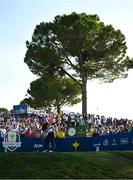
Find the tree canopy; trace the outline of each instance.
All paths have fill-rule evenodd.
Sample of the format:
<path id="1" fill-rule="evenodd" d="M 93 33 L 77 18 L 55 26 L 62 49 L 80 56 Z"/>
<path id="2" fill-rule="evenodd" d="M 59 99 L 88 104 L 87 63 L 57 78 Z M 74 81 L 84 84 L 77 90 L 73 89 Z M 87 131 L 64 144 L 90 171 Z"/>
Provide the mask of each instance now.
<path id="1" fill-rule="evenodd" d="M 8 109 L 6 108 L 1 107 L 0 109 L 0 113 L 7 113 L 8 111 Z"/>
<path id="2" fill-rule="evenodd" d="M 49 108 L 54 107 L 59 113 L 61 108 L 64 105 L 70 104 L 71 105 L 75 104 L 81 101 L 81 99 L 79 96 L 81 93 L 81 89 L 79 85 L 69 78 L 63 77 L 65 78 L 53 77 L 45 77 L 41 78 L 40 78 L 34 81 L 30 84 L 30 88 L 27 90 L 29 97 L 30 98 L 26 98 L 20 103 L 26 103 L 32 107 L 36 108 L 38 107 L 42 108 L 46 108 L 51 109 Z"/>
<path id="3" fill-rule="evenodd" d="M 126 54 L 127 47 L 126 44 L 125 37 L 120 30 L 115 30 L 112 25 L 106 25 L 101 21 L 97 15 L 88 15 L 84 13 L 78 14 L 74 12 L 69 15 L 56 16 L 53 22 L 43 22 L 37 25 L 32 36 L 31 42 L 28 41 L 26 42 L 27 50 L 24 61 L 29 67 L 32 72 L 42 77 L 47 75 L 52 77 L 56 75 L 61 76 L 68 76 L 77 82 L 81 86 L 82 92 L 82 102 L 87 98 L 86 93 L 86 87 L 87 79 L 93 79 L 98 78 L 105 82 L 112 82 L 114 79 L 127 77 L 127 72 L 128 68 L 127 65 L 129 60 L 131 60 Z"/>

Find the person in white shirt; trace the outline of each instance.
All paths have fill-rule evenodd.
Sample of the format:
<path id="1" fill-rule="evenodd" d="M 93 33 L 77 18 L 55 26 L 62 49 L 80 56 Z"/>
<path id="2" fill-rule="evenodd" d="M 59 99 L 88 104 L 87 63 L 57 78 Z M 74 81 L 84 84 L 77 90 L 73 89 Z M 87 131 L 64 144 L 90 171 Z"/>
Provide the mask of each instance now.
<path id="1" fill-rule="evenodd" d="M 0 130 L 0 137 L 3 138 L 6 133 L 6 129 L 3 127 L 1 127 Z"/>

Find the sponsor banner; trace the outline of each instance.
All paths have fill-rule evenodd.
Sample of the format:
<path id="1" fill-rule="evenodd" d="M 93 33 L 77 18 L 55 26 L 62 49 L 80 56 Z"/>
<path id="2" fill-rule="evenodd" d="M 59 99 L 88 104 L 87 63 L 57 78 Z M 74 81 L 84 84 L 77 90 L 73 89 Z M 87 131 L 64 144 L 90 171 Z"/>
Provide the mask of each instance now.
<path id="1" fill-rule="evenodd" d="M 133 150 L 133 132 L 129 132 L 131 133 L 127 133 L 113 134 L 104 136 L 86 137 L 79 137 L 73 136 L 75 137 L 61 138 L 55 138 L 54 143 L 54 151 L 64 152 L 80 151 L 93 151 L 112 150 Z M 24 138 L 24 137 L 20 139 L 20 135 L 14 132 L 8 132 L 8 134 L 7 132 L 2 140 L 1 138 L 0 145 L 0 152 L 6 152 L 6 150 L 10 151 L 25 152 L 38 152 L 38 151 L 42 152 L 44 148 L 45 140 L 46 139 L 40 138 Z M 49 144 L 49 149 L 51 145 L 52 144 Z"/>

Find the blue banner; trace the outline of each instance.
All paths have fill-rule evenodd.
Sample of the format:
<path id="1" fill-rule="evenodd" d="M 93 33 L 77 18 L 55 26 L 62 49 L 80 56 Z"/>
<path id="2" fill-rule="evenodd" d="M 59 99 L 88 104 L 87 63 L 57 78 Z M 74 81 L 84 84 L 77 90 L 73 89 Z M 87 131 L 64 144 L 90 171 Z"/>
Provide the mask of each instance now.
<path id="1" fill-rule="evenodd" d="M 13 113 L 16 114 L 22 114 L 27 113 L 28 106 L 26 105 L 14 105 L 13 108 Z"/>
<path id="2" fill-rule="evenodd" d="M 64 152 L 71 151 L 69 152 L 80 151 L 92 151 L 119 150 L 133 150 L 133 132 L 129 133 L 123 133 L 107 135 L 103 136 L 89 137 L 79 137 L 59 138 L 55 138 L 54 145 L 54 151 Z M 15 151 L 20 152 L 38 152 L 38 151 L 42 152 L 43 150 L 43 144 L 45 143 L 45 139 L 41 138 L 20 138 L 21 146 L 16 148 Z M 4 139 L 1 138 L 0 141 L 0 152 L 4 152 L 5 150 L 5 148 L 3 146 L 4 142 L 3 144 Z M 11 142 L 9 142 L 10 147 L 11 146 L 12 146 Z M 7 144 L 8 142 L 6 142 L 6 146 Z M 14 142 L 13 142 L 14 144 L 16 143 Z"/>

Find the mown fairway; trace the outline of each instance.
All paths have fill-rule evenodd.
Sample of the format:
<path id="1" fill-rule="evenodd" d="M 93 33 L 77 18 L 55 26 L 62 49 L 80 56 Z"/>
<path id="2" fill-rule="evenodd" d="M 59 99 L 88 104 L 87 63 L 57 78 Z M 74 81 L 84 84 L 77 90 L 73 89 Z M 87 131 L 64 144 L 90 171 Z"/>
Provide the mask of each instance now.
<path id="1" fill-rule="evenodd" d="M 95 179 L 99 178 L 110 179 L 108 178 L 115 179 L 133 179 L 133 151 L 123 151 L 119 152 L 113 151 L 115 152 L 72 152 L 60 153 L 62 152 L 46 153 L 37 152 L 31 153 L 0 153 L 0 179 L 30 179 L 28 178 L 35 179 L 75 179 Z"/>

